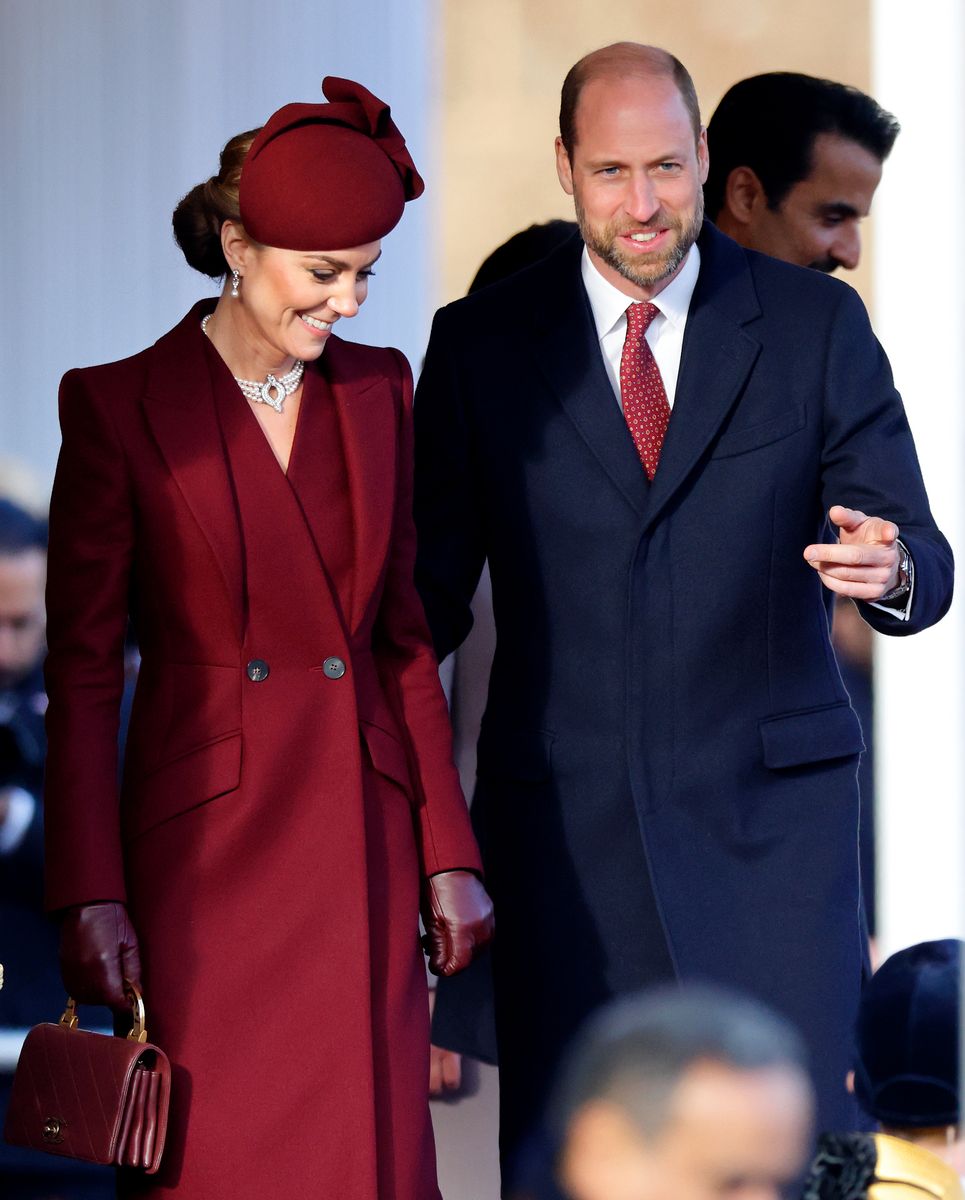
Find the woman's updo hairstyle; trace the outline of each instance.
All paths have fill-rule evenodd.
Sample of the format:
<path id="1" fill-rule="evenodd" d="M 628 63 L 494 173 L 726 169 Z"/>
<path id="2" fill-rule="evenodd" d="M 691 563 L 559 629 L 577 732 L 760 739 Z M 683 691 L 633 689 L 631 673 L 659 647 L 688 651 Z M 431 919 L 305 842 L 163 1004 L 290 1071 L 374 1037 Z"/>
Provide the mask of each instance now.
<path id="1" fill-rule="evenodd" d="M 240 222 L 239 195 L 239 182 L 244 161 L 259 129 L 254 129 L 236 135 L 229 140 L 221 153 L 219 173 L 195 187 L 182 198 L 174 211 L 172 219 L 175 238 L 189 265 L 204 274 L 216 279 L 226 275 L 229 269 L 221 246 L 221 228 L 225 220 Z"/>

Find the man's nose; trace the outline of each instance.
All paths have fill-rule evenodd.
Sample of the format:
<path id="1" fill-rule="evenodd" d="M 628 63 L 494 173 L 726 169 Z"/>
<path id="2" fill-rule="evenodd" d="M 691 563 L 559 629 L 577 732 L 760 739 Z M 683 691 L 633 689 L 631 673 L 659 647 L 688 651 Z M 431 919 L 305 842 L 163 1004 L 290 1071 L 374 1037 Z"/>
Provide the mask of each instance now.
<path id="1" fill-rule="evenodd" d="M 647 173 L 632 176 L 625 202 L 625 208 L 628 215 L 640 222 L 645 222 L 651 219 L 660 208 L 660 203 L 656 196 L 652 180 Z"/>
<path id="2" fill-rule="evenodd" d="M 860 262 L 861 244 L 860 232 L 856 225 L 842 228 L 831 247 L 830 251 L 831 255 L 840 266 L 850 270 L 856 268 Z"/>

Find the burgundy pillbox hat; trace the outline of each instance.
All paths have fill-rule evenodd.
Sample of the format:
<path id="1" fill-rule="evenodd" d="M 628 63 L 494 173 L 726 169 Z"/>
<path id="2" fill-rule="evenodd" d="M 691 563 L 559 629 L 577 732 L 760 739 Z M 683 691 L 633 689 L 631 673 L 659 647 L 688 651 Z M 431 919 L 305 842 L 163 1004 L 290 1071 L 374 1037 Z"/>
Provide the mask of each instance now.
<path id="1" fill-rule="evenodd" d="M 241 220 L 248 234 L 261 244 L 293 250 L 330 250 L 351 248 L 380 239 L 398 223 L 406 201 L 421 196 L 425 186 L 408 152 L 403 136 L 391 118 L 389 106 L 353 80 L 325 77 L 321 90 L 330 103 L 292 103 L 275 112 L 253 140 L 241 173 L 239 195 Z"/>

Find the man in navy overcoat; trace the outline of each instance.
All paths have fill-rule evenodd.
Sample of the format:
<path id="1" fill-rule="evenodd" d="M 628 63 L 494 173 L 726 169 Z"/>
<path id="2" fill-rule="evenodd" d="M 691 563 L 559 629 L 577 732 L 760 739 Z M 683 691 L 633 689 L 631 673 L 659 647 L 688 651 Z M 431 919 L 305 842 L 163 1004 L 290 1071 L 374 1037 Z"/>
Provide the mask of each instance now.
<path id="1" fill-rule="evenodd" d="M 563 188 L 574 197 L 582 236 L 534 267 L 443 309 L 436 316 L 416 403 L 419 581 L 440 658 L 461 642 L 471 622 L 469 605 L 484 559 L 489 559 L 498 641 L 480 742 L 473 813 L 498 918 L 494 965 L 504 1170 L 536 1120 L 563 1045 L 587 1012 L 612 995 L 667 978 L 705 979 L 751 992 L 795 1020 L 810 1042 L 822 1127 L 853 1128 L 857 1119 L 845 1089 L 853 1016 L 867 959 L 860 921 L 857 765 L 862 736 L 830 647 L 829 610 L 833 592 L 852 596 L 867 621 L 885 634 L 908 635 L 940 619 L 952 598 L 952 556 L 931 515 L 908 425 L 885 358 L 857 295 L 842 282 L 744 250 L 701 219 L 707 150 L 692 83 L 681 64 L 661 50 L 622 43 L 581 59 L 564 84 L 556 163 Z M 649 301 L 660 310 L 646 334 L 672 412 L 651 483 L 621 409 L 627 305 Z"/>

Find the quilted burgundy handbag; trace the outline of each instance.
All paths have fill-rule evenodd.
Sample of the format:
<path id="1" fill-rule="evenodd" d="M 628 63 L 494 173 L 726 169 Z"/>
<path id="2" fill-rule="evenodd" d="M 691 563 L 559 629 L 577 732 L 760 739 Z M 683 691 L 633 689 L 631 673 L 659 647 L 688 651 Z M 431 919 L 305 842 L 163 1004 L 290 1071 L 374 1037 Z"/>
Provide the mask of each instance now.
<path id="1" fill-rule="evenodd" d="M 170 1095 L 170 1064 L 162 1050 L 147 1041 L 143 1000 L 135 985 L 124 982 L 134 1013 L 133 1029 L 125 1038 L 79 1030 L 75 1003 L 70 997 L 60 1022 L 40 1024 L 30 1031 L 22 1048 L 13 1081 L 4 1133 L 7 1143 L 99 1164 L 141 1168 L 151 1175 L 158 1170 L 164 1146 Z"/>

